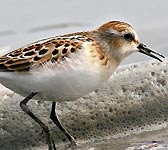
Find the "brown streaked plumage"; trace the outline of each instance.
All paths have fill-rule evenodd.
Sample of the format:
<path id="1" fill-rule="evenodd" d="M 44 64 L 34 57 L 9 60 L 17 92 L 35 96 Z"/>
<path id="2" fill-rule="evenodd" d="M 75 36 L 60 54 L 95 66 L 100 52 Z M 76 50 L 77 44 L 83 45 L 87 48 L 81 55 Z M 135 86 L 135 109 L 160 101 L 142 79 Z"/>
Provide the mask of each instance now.
<path id="1" fill-rule="evenodd" d="M 89 34 L 82 32 L 84 33 L 80 32 L 82 33 L 68 34 L 64 36 L 59 36 L 53 37 L 49 39 L 46 39 L 39 41 L 41 43 L 36 42 L 24 47 L 20 48 L 0 57 L 0 70 L 3 71 L 27 71 L 29 70 L 31 66 L 36 65 L 36 66 L 41 64 L 50 61 L 54 63 L 58 63 L 58 62 L 62 61 L 72 53 L 73 53 L 81 49 L 83 42 L 90 41 L 94 42 L 93 41 L 92 39 L 88 38 Z"/>
<path id="2" fill-rule="evenodd" d="M 128 28 L 132 28 L 131 25 L 128 24 L 128 23 L 117 21 L 111 21 L 109 22 L 108 22 L 99 27 L 99 30 L 105 31 L 106 30 L 109 28 L 110 29 L 111 27 L 114 31 L 115 30 L 119 32 L 122 32 L 128 30 L 130 29 Z"/>

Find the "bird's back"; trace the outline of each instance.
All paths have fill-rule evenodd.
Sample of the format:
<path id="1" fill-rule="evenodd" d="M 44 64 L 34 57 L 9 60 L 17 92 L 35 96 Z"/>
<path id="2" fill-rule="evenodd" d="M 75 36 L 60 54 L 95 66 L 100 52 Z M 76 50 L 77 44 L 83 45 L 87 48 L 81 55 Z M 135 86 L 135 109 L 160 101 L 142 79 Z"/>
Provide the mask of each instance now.
<path id="1" fill-rule="evenodd" d="M 72 100 L 80 97 L 92 91 L 97 88 L 99 84 L 105 81 L 111 75 L 103 75 L 100 68 L 101 64 L 97 63 L 97 59 L 99 59 L 101 63 L 106 62 L 106 58 L 100 58 L 103 57 L 94 45 L 95 43 L 94 38 L 90 36 L 88 32 L 82 32 L 80 33 L 71 34 L 60 36 L 58 36 L 36 42 L 11 52 L 1 57 L 0 58 L 0 82 L 5 86 L 9 88 L 19 94 L 26 96 L 31 92 L 39 92 L 39 99 L 44 99 L 53 100 L 54 99 L 58 101 L 67 100 Z"/>

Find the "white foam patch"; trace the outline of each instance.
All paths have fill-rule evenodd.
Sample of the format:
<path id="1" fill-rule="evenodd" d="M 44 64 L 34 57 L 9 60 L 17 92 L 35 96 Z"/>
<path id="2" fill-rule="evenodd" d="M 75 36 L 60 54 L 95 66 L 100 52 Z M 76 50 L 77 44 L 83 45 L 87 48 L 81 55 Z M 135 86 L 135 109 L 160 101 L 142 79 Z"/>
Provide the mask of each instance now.
<path id="1" fill-rule="evenodd" d="M 109 81 L 100 88 L 86 96 L 73 102 L 66 102 L 58 104 L 57 112 L 62 123 L 69 132 L 76 138 L 78 143 L 84 143 L 107 138 L 116 138 L 128 135 L 141 133 L 147 128 L 151 130 L 156 130 L 167 127 L 168 109 L 168 58 L 161 62 L 153 61 L 135 64 L 119 68 Z M 27 149 L 33 147 L 46 147 L 45 134 L 41 135 L 41 130 L 39 126 L 21 111 L 19 107 L 19 102 L 24 98 L 16 94 L 12 94 L 9 90 L 0 87 L 0 106 L 0 144 L 1 150 L 20 149 Z M 57 146 L 60 144 L 66 143 L 67 139 L 62 134 L 58 128 L 56 128 L 49 118 L 51 106 L 51 102 L 44 102 L 30 101 L 28 104 L 32 111 L 48 125 L 51 129 L 53 137 Z"/>

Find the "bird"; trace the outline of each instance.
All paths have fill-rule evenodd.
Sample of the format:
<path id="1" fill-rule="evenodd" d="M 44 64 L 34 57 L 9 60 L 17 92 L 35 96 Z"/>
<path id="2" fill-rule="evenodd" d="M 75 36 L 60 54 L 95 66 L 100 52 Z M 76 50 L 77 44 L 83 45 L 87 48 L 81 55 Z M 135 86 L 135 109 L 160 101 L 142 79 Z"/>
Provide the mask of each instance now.
<path id="1" fill-rule="evenodd" d="M 46 135 L 46 139 L 48 146 L 48 150 L 56 149 L 52 140 L 49 128 L 28 108 L 27 103 L 33 98 L 42 101 L 51 101 L 52 103 L 50 118 L 54 123 L 63 133 L 68 138 L 72 145 L 77 145 L 77 143 L 73 136 L 64 128 L 59 119 L 56 112 L 56 106 L 57 102 L 69 101 L 73 101 L 97 89 L 102 83 L 106 82 L 124 59 L 131 54 L 135 52 L 139 52 L 156 59 L 162 63 L 164 56 L 157 52 L 149 48 L 141 42 L 137 34 L 131 25 L 125 22 L 119 21 L 110 21 L 91 31 L 70 33 L 63 35 L 55 36 L 37 41 L 0 56 L 0 83 L 15 92 L 25 97 L 20 103 L 20 108 L 41 126 Z"/>

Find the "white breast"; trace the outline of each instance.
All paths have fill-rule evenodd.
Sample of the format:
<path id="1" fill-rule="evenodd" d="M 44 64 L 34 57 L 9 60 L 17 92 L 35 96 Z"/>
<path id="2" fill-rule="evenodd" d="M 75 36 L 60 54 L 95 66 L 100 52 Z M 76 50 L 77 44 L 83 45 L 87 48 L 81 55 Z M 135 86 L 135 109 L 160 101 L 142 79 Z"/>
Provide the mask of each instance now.
<path id="1" fill-rule="evenodd" d="M 53 63 L 50 62 L 46 64 L 39 68 L 34 67 L 29 73 L 1 72 L 0 75 L 0 82 L 5 86 L 19 94 L 26 96 L 33 92 L 40 92 L 35 98 L 40 100 L 55 101 L 68 101 L 77 99 L 94 90 L 103 82 L 107 80 L 106 75 L 107 72 L 98 65 L 93 65 L 89 60 L 88 51 L 80 50 L 79 52 L 72 54 L 70 58 L 68 58 L 64 61 L 59 64 Z"/>

